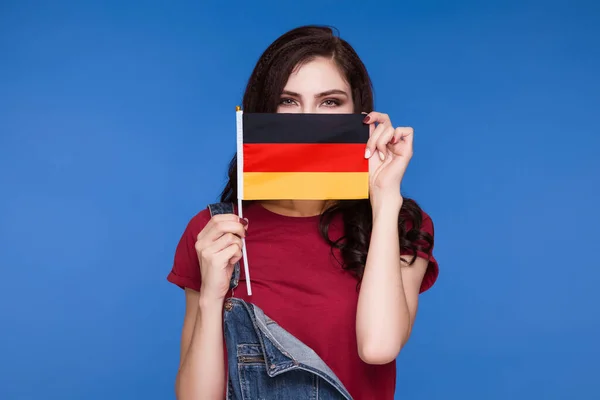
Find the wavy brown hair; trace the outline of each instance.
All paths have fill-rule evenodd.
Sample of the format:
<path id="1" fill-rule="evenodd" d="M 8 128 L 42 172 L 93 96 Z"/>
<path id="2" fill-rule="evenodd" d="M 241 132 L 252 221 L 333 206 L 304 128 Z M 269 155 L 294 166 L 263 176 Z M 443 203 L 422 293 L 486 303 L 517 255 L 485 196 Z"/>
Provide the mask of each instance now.
<path id="1" fill-rule="evenodd" d="M 295 68 L 318 57 L 327 57 L 334 61 L 351 87 L 355 113 L 370 112 L 374 109 L 372 84 L 366 68 L 353 48 L 344 40 L 335 35 L 331 28 L 320 26 L 304 26 L 292 30 L 282 35 L 267 48 L 258 61 L 249 79 L 242 102 L 244 111 L 250 113 L 276 113 L 281 95 L 289 77 Z M 332 248 L 340 249 L 343 268 L 352 272 L 360 281 L 363 275 L 372 229 L 372 209 L 369 199 L 362 200 L 341 200 L 325 209 L 320 217 L 320 231 L 323 237 Z M 428 233 L 421 230 L 422 220 L 422 210 L 415 201 L 405 198 L 398 219 L 400 249 L 411 251 L 414 255 L 408 264 L 414 263 L 417 251 L 427 252 L 433 244 L 433 238 Z M 221 195 L 221 202 L 235 202 L 237 198 L 237 159 L 235 155 L 230 164 L 228 174 L 229 180 Z M 329 226 L 334 216 L 340 214 L 344 223 L 344 235 L 340 238 L 330 239 L 329 234 Z M 412 227 L 407 231 L 407 223 L 410 219 Z"/>

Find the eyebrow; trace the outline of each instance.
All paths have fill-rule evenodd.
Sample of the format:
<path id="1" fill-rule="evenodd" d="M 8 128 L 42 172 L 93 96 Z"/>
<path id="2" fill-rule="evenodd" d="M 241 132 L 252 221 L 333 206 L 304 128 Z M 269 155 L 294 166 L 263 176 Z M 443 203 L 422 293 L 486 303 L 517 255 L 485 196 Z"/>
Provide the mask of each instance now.
<path id="1" fill-rule="evenodd" d="M 317 94 L 313 97 L 318 98 L 323 97 L 335 94 L 343 95 L 347 97 L 348 97 L 348 95 L 345 91 L 338 89 L 334 89 L 326 91 Z M 285 90 L 281 93 L 287 95 L 294 97 L 303 97 L 298 93 Z"/>

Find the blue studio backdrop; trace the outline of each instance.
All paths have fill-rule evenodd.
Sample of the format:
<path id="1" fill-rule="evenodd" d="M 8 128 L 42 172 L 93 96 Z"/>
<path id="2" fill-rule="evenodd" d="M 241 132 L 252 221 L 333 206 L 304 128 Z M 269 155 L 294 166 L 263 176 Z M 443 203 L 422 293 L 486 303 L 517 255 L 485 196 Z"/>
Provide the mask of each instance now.
<path id="1" fill-rule="evenodd" d="M 377 110 L 389 113 L 396 124 L 415 126 L 415 153 L 403 186 L 406 195 L 416 199 L 434 219 L 441 274 L 433 289 L 422 296 L 413 336 L 398 358 L 397 399 L 598 399 L 597 372 L 600 349 L 598 240 L 600 236 L 600 122 L 600 6 L 594 1 L 460 1 L 294 2 L 149 2 L 119 1 L 56 2 L 6 0 L 0 7 L 0 399 L 172 399 L 179 356 L 179 337 L 184 311 L 184 292 L 166 281 L 177 242 L 190 217 L 216 198 L 225 181 L 226 166 L 235 149 L 235 106 L 239 104 L 245 84 L 260 53 L 279 35 L 296 26 L 314 23 L 332 25 L 357 49 L 373 76 Z"/>

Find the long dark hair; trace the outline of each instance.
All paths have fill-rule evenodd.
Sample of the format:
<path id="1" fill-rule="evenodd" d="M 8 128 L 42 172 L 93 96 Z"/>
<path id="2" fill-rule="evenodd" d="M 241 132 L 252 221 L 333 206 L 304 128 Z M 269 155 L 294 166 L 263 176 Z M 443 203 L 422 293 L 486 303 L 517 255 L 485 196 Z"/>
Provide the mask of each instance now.
<path id="1" fill-rule="evenodd" d="M 281 94 L 290 75 L 296 67 L 317 57 L 326 57 L 334 60 L 351 87 L 354 105 L 354 113 L 371 112 L 373 108 L 373 95 L 372 84 L 365 66 L 355 51 L 347 42 L 335 35 L 331 28 L 319 26 L 304 26 L 292 30 L 282 35 L 269 46 L 259 59 L 249 79 L 243 99 L 243 108 L 246 113 L 276 113 Z M 340 249 L 343 268 L 352 272 L 360 281 L 363 275 L 372 229 L 372 209 L 369 199 L 363 200 L 344 200 L 336 202 L 323 211 L 321 216 L 319 229 L 323 237 L 331 247 Z M 414 254 L 409 264 L 414 262 L 418 250 L 426 252 L 433 243 L 433 237 L 420 229 L 422 224 L 422 210 L 414 200 L 404 198 L 402 207 L 398 217 L 400 248 Z M 237 198 L 237 156 L 230 163 L 228 175 L 229 180 L 221 195 L 221 202 L 235 202 Z M 330 239 L 329 234 L 329 226 L 334 216 L 341 214 L 344 224 L 344 235 L 340 238 Z M 411 221 L 411 228 L 407 231 L 407 221 Z"/>

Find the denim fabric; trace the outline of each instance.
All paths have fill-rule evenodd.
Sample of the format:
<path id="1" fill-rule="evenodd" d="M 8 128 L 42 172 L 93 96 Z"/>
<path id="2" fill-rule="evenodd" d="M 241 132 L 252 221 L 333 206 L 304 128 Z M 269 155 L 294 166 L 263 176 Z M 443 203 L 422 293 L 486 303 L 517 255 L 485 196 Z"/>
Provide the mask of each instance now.
<path id="1" fill-rule="evenodd" d="M 223 322 L 228 366 L 227 389 L 226 400 L 278 400 L 282 399 L 313 400 L 352 400 L 351 396 L 340 381 L 320 357 L 311 349 L 268 317 L 259 307 L 240 299 L 231 297 L 226 299 L 224 306 Z M 233 213 L 233 205 L 220 203 L 208 206 L 212 215 L 223 213 Z M 239 263 L 234 266 L 230 287 L 233 290 L 239 282 Z"/>

